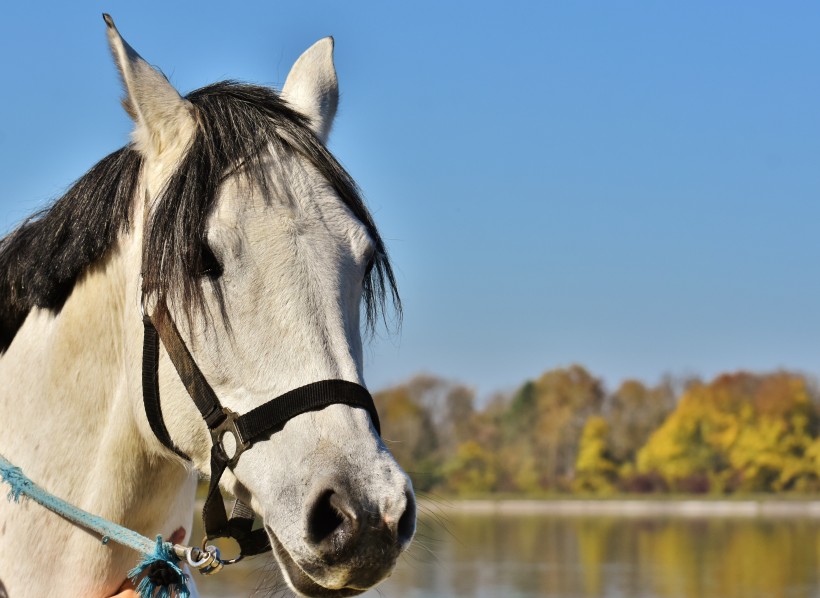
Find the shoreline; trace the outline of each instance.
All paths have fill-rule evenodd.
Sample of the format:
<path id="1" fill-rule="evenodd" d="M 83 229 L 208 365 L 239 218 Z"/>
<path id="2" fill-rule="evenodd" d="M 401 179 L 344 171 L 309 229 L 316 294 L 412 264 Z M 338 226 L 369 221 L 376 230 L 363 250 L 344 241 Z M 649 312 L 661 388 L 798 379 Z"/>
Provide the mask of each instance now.
<path id="1" fill-rule="evenodd" d="M 595 516 L 612 516 L 636 518 L 653 517 L 699 518 L 708 517 L 763 518 L 820 518 L 820 500 L 798 499 L 793 500 L 763 499 L 740 499 L 736 500 L 683 498 L 676 499 L 487 499 L 465 500 L 461 499 L 419 500 L 420 516 L 441 514 L 456 515 L 546 515 L 584 517 Z"/>

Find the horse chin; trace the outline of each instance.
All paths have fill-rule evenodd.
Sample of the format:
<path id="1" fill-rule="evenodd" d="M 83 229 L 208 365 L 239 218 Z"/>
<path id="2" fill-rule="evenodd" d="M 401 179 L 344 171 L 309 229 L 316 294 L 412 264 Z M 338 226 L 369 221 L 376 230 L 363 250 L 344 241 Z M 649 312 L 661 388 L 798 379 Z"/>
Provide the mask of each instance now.
<path id="1" fill-rule="evenodd" d="M 370 588 L 356 588 L 347 586 L 336 588 L 331 588 L 321 585 L 306 573 L 296 562 L 282 545 L 270 528 L 266 526 L 266 530 L 270 539 L 274 554 L 282 572 L 291 588 L 299 595 L 311 598 L 341 598 L 358 595 Z"/>

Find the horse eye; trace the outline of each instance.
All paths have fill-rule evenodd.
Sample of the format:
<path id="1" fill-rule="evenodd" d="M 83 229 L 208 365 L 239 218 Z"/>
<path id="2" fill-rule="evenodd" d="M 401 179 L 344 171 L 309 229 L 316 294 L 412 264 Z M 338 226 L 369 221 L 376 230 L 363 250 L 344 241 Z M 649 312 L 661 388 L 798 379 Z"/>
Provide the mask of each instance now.
<path id="1" fill-rule="evenodd" d="M 201 275 L 214 279 L 219 278 L 223 273 L 223 268 L 211 249 L 206 243 L 203 243 L 201 249 Z"/>

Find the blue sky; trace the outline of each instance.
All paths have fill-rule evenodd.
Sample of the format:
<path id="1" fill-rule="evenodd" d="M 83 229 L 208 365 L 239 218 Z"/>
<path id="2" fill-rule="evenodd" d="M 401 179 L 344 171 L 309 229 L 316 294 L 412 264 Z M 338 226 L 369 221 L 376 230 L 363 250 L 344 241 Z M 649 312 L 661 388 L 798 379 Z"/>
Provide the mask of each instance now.
<path id="1" fill-rule="evenodd" d="M 405 304 L 405 321 L 400 335 L 381 334 L 367 349 L 366 379 L 375 390 L 425 371 L 473 385 L 481 395 L 510 389 L 552 367 L 581 362 L 612 386 L 631 376 L 654 382 L 664 373 L 710 376 L 724 370 L 788 368 L 820 374 L 820 68 L 820 5 L 809 3 L 722 2 L 408 3 L 366 2 L 146 2 L 132 3 L 54 3 L 49 8 L 6 5 L 0 24 L 0 63 L 6 84 L 0 98 L 0 230 L 7 231 L 32 211 L 47 204 L 96 161 L 125 142 L 131 125 L 118 103 L 119 84 L 107 50 L 101 12 L 110 11 L 127 40 L 184 92 L 225 77 L 281 86 L 293 60 L 318 37 L 334 35 L 342 101 L 330 147 L 362 186 L 394 259 Z"/>

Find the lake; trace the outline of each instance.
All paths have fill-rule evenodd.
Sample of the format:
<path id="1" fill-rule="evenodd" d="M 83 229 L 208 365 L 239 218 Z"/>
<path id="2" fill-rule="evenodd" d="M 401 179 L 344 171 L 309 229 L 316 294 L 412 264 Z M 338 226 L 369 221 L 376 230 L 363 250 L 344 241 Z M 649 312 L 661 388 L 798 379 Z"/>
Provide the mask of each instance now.
<path id="1" fill-rule="evenodd" d="M 462 513 L 455 509 L 427 505 L 421 515 L 413 547 L 404 555 L 391 578 L 363 596 L 387 598 L 593 598 L 787 598 L 820 597 L 820 519 L 807 517 L 709 517 L 585 515 Z M 196 577 L 203 598 L 230 597 L 292 596 L 277 580 L 269 556 L 252 558 L 211 578 Z"/>

